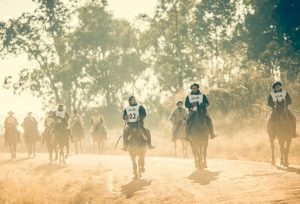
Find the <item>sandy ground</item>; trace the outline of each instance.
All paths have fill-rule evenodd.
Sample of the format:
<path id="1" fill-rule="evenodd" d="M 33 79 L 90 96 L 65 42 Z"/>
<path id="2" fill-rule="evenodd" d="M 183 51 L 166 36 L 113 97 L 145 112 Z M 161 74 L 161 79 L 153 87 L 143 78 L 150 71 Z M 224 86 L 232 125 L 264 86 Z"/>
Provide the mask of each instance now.
<path id="1" fill-rule="evenodd" d="M 273 166 L 268 163 L 227 160 L 208 160 L 208 169 L 203 171 L 195 171 L 192 158 L 184 159 L 160 157 L 146 157 L 146 171 L 141 180 L 133 180 L 129 156 L 91 155 L 71 155 L 68 159 L 66 165 L 57 163 L 47 163 L 48 154 L 39 154 L 34 158 L 27 159 L 25 154 L 18 154 L 18 160 L 9 160 L 9 154 L 0 154 L 0 203 L 181 203 L 296 203 L 300 203 L 300 166 L 291 166 L 287 169 L 277 166 Z"/>

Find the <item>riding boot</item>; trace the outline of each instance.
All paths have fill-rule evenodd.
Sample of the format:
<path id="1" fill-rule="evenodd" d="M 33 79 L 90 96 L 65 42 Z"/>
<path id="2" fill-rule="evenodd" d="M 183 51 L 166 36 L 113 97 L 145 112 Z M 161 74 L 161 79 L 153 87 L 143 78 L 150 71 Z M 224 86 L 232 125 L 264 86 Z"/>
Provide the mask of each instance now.
<path id="1" fill-rule="evenodd" d="M 214 132 L 213 124 L 212 120 L 209 115 L 206 116 L 207 120 L 207 124 L 209 128 L 210 136 L 211 139 L 215 138 L 217 136 Z"/>
<path id="2" fill-rule="evenodd" d="M 146 141 L 149 149 L 153 149 L 156 147 L 152 146 L 151 138 L 151 135 L 149 130 L 145 128 L 142 128 L 143 132 L 143 133 L 147 139 Z"/>

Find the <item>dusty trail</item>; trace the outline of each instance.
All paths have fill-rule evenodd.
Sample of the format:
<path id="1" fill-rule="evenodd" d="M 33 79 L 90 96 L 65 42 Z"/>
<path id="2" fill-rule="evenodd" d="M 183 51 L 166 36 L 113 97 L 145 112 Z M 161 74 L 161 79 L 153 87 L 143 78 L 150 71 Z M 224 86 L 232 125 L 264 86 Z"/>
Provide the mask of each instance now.
<path id="1" fill-rule="evenodd" d="M 208 169 L 199 173 L 193 169 L 193 159 L 182 159 L 150 157 L 146 158 L 146 171 L 141 180 L 136 181 L 132 179 L 131 163 L 129 157 L 119 156 L 78 155 L 69 157 L 66 165 L 55 163 L 47 164 L 47 154 L 38 154 L 36 158 L 27 159 L 25 154 L 19 154 L 19 160 L 8 160 L 9 154 L 0 154 L 0 203 L 121 203 L 259 203 L 300 203 L 300 166 L 292 166 L 288 169 L 284 169 L 279 166 L 272 166 L 267 163 L 225 160 L 208 160 Z"/>

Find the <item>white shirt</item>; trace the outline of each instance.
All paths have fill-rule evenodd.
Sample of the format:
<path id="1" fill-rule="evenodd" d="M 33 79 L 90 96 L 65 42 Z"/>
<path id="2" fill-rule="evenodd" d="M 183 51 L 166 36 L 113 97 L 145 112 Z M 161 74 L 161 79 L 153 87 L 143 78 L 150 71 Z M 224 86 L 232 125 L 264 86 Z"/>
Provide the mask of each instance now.
<path id="1" fill-rule="evenodd" d="M 284 90 L 280 91 L 282 92 L 276 92 L 276 94 L 273 90 L 271 93 L 271 96 L 274 102 L 278 102 L 276 101 L 280 102 L 284 100 L 285 100 L 286 96 L 286 93 L 288 93 Z"/>

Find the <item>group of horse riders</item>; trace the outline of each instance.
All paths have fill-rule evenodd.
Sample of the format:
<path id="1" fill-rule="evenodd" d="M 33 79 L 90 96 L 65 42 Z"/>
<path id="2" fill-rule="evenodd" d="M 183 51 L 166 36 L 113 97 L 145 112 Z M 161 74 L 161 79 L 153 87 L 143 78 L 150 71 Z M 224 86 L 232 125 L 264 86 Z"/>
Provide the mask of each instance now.
<path id="1" fill-rule="evenodd" d="M 177 102 L 177 107 L 173 112 L 170 119 L 173 124 L 173 141 L 178 136 L 177 132 L 179 127 L 183 125 L 185 126 L 185 137 L 189 138 L 190 130 L 195 120 L 196 114 L 200 113 L 199 118 L 202 123 L 207 125 L 211 139 L 217 136 L 214 132 L 213 123 L 211 118 L 207 112 L 207 107 L 209 106 L 209 102 L 205 94 L 201 93 L 199 84 L 195 83 L 190 86 L 191 92 L 186 96 L 184 109 L 182 100 Z M 70 118 L 68 114 L 64 109 L 64 107 L 61 103 L 55 111 L 49 111 L 47 116 L 44 122 L 45 132 L 52 130 L 54 134 L 58 131 L 63 131 L 66 135 L 68 134 L 72 135 L 72 138 L 79 138 L 83 137 L 84 124 L 83 120 L 77 111 L 74 111 Z M 143 105 L 138 104 L 136 99 L 134 96 L 130 96 L 128 100 L 129 104 L 123 111 L 123 120 L 127 121 L 123 133 L 123 139 L 124 143 L 123 150 L 127 151 L 130 138 L 131 130 L 135 128 L 140 129 L 149 149 L 153 149 L 150 131 L 144 125 L 144 120 L 147 114 Z M 292 103 L 292 100 L 287 91 L 281 89 L 281 82 L 275 82 L 272 86 L 273 90 L 270 94 L 268 100 L 268 104 L 272 109 L 270 120 L 276 120 L 275 110 L 277 103 L 285 101 L 286 107 Z M 38 124 L 30 111 L 22 124 L 24 131 L 24 136 L 25 142 L 31 136 L 38 137 Z M 8 129 L 14 133 L 19 135 L 17 128 L 18 122 L 14 116 L 14 113 L 10 111 L 8 116 L 5 120 L 4 125 L 5 131 L 4 138 L 6 144 L 8 135 L 7 132 Z M 92 132 L 105 131 L 104 119 L 103 118 L 99 111 L 95 110 L 91 118 Z M 293 130 L 293 137 L 296 137 L 296 116 L 288 109 L 288 114 L 290 118 Z M 189 109 L 187 114 L 187 112 L 185 108 Z"/>

